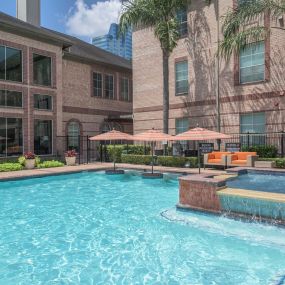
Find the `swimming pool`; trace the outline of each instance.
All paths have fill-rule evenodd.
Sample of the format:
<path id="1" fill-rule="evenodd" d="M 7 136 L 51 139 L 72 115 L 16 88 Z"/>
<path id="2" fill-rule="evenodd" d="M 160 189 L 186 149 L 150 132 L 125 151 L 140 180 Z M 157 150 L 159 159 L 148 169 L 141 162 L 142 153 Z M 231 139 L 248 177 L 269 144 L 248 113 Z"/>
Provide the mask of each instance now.
<path id="1" fill-rule="evenodd" d="M 109 176 L 102 173 L 87 172 L 76 174 L 2 182 L 0 184 L 0 285 L 72 284 L 95 285 L 124 284 L 167 284 L 172 285 L 183 284 L 254 285 L 276 284 L 285 274 L 285 229 L 261 224 L 245 223 L 212 215 L 176 211 L 174 206 L 178 199 L 178 183 L 177 179 L 155 180 L 147 180 L 132 174 Z"/>
<path id="2" fill-rule="evenodd" d="M 233 188 L 247 189 L 249 190 L 269 192 L 276 193 L 281 193 L 285 194 L 285 172 L 283 175 L 281 174 L 257 173 L 259 172 L 250 172 L 246 174 L 239 175 L 236 179 L 230 180 L 227 182 L 227 186 Z"/>

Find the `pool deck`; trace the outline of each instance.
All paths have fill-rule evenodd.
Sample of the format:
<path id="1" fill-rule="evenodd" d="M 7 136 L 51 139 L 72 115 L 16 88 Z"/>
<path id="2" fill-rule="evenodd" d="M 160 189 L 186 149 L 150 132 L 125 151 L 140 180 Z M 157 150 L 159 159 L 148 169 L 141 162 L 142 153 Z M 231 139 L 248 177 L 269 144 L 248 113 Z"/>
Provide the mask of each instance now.
<path id="1" fill-rule="evenodd" d="M 73 166 L 68 166 L 53 168 L 38 169 L 28 170 L 15 171 L 11 172 L 4 172 L 0 173 L 0 180 L 9 180 L 25 178 L 32 177 L 37 177 L 55 175 L 65 174 L 86 171 L 97 171 L 109 169 L 113 169 L 113 163 L 92 163 L 90 164 L 85 164 Z M 155 166 L 154 170 L 157 172 L 185 173 L 190 174 L 198 174 L 198 168 L 181 168 L 169 167 Z M 117 168 L 125 169 L 129 169 L 143 171 L 151 171 L 151 166 L 142 165 L 124 164 L 116 164 Z M 225 171 L 221 170 L 205 169 L 205 170 L 201 168 L 201 174 L 214 175 L 221 175 L 225 174 Z"/>

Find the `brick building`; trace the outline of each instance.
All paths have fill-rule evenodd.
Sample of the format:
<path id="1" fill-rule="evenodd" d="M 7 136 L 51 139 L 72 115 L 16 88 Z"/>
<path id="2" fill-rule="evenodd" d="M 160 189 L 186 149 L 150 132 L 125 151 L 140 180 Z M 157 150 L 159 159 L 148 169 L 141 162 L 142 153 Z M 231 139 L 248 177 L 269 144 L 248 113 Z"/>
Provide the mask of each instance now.
<path id="1" fill-rule="evenodd" d="M 40 155 L 54 155 L 61 152 L 67 148 L 79 148 L 78 135 L 95 135 L 101 132 L 109 130 L 115 127 L 123 131 L 132 133 L 132 75 L 130 62 L 75 38 L 21 21 L 0 12 L 0 157 L 16 156 L 26 151 L 32 151 Z M 69 136 L 69 139 L 60 138 Z"/>
<path id="2" fill-rule="evenodd" d="M 284 129 L 285 89 L 284 80 L 285 32 L 280 29 L 271 29 L 270 37 L 264 41 L 248 45 L 244 51 L 226 61 L 221 59 L 218 67 L 216 54 L 218 42 L 222 37 L 220 17 L 236 4 L 236 0 L 215 0 L 208 6 L 205 1 L 193 1 L 187 12 L 178 14 L 181 27 L 181 38 L 170 58 L 169 64 L 170 74 L 170 105 L 169 130 L 171 134 L 179 133 L 197 125 L 214 130 L 218 130 L 219 113 L 220 119 L 221 131 L 227 133 L 263 133 L 276 132 Z M 151 29 L 143 29 L 133 32 L 133 90 L 134 132 L 137 133 L 154 127 L 162 130 L 163 125 L 162 118 L 163 83 L 162 72 L 162 54 L 159 43 Z M 285 24 L 283 17 L 275 22 L 267 14 L 259 20 L 267 27 L 272 26 L 281 27 Z"/>

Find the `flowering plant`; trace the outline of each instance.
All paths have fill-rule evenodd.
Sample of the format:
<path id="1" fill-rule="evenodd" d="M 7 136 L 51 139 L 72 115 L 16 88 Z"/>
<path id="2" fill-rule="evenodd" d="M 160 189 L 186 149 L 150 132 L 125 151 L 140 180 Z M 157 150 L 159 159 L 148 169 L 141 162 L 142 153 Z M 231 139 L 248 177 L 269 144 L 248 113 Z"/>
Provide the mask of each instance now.
<path id="1" fill-rule="evenodd" d="M 26 159 L 35 159 L 36 157 L 34 153 L 30 152 L 28 152 L 24 153 L 25 160 Z"/>
<path id="2" fill-rule="evenodd" d="M 66 152 L 65 153 L 65 157 L 76 157 L 77 154 L 75 150 L 70 150 Z"/>

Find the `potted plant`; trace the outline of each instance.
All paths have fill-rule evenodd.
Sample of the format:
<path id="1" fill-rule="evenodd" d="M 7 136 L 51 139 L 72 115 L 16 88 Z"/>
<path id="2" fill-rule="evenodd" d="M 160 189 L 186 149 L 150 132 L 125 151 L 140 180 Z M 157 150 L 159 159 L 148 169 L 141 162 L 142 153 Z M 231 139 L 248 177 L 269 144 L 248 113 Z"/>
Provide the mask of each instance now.
<path id="1" fill-rule="evenodd" d="M 66 165 L 70 166 L 74 166 L 76 163 L 76 156 L 77 154 L 75 150 L 70 150 L 66 152 L 65 151 L 65 155 Z"/>
<path id="2" fill-rule="evenodd" d="M 25 162 L 25 168 L 28 169 L 34 169 L 35 167 L 36 162 L 36 158 L 35 154 L 31 152 L 28 152 L 24 154 Z"/>

